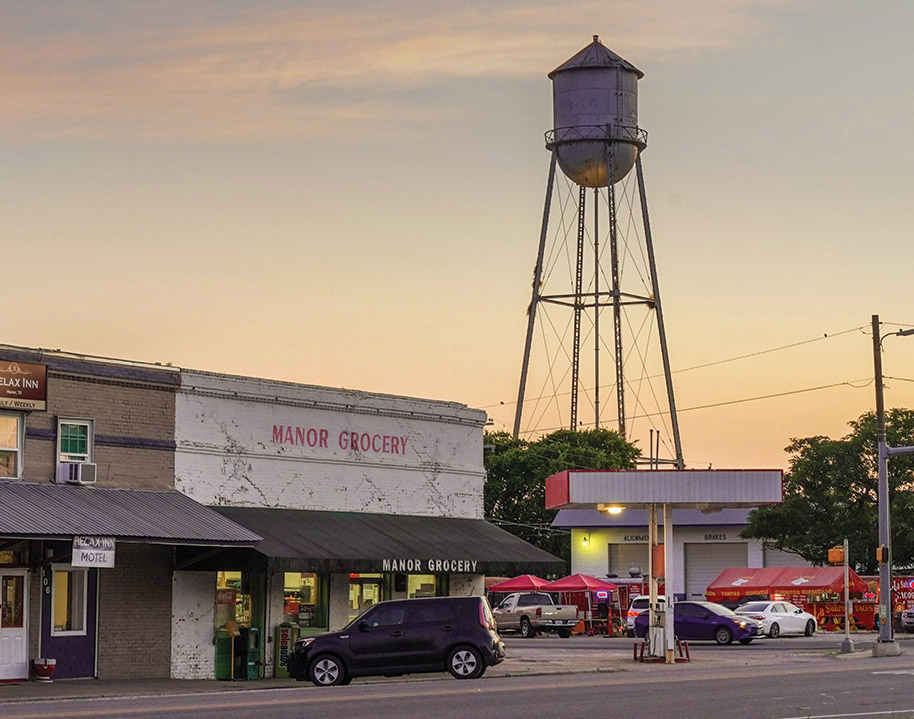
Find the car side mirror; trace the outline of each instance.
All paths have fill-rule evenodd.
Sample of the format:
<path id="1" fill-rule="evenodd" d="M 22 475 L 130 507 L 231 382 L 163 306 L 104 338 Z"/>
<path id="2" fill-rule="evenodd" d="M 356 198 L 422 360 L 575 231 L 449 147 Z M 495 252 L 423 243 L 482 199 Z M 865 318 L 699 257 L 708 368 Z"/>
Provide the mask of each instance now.
<path id="1" fill-rule="evenodd" d="M 358 623 L 358 629 L 363 632 L 369 631 L 370 627 L 370 626 L 367 621 L 363 620 Z"/>
<path id="2" fill-rule="evenodd" d="M 710 613 L 706 612 L 702 614 L 702 618 L 707 619 L 711 617 Z"/>
<path id="3" fill-rule="evenodd" d="M 797 608 L 794 613 L 797 614 L 801 614 L 803 611 L 804 610 Z"/>

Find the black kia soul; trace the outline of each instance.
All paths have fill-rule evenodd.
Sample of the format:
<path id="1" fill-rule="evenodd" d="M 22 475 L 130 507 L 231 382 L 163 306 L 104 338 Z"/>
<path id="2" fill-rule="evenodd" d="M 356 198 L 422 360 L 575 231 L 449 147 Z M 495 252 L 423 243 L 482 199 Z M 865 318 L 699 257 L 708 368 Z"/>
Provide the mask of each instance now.
<path id="1" fill-rule="evenodd" d="M 376 604 L 339 631 L 298 639 L 288 658 L 289 675 L 299 680 L 309 679 L 317 686 L 347 685 L 354 677 L 448 671 L 458 679 L 481 678 L 487 667 L 500 663 L 505 657 L 504 646 L 497 633 L 495 620 L 488 602 L 484 597 L 441 597 L 389 601 Z"/>

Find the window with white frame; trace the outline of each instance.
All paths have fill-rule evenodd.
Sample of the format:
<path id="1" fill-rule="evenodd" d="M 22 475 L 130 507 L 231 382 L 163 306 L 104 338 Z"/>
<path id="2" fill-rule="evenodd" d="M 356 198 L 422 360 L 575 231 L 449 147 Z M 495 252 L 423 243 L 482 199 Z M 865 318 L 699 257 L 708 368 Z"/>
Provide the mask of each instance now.
<path id="1" fill-rule="evenodd" d="M 52 565 L 52 590 L 51 594 L 52 610 L 52 621 L 51 632 L 52 636 L 86 635 L 86 615 L 87 609 L 88 569 L 73 568 L 68 565 Z"/>
<path id="2" fill-rule="evenodd" d="M 90 462 L 92 458 L 93 440 L 93 422 L 89 420 L 58 418 L 58 463 L 81 463 Z"/>
<path id="3" fill-rule="evenodd" d="M 0 477 L 9 478 L 17 478 L 21 476 L 22 468 L 22 459 L 24 436 L 24 418 L 21 413 L 5 412 L 0 412 Z"/>

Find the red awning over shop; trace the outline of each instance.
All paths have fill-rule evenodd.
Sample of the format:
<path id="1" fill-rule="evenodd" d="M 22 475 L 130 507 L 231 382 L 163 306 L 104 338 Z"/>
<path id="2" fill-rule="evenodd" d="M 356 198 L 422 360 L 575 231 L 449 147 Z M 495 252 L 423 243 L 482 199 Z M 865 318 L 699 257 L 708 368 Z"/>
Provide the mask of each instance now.
<path id="1" fill-rule="evenodd" d="M 815 567 L 783 568 L 777 579 L 777 588 L 773 591 L 811 594 L 816 594 L 825 592 L 842 593 L 844 585 L 844 568 L 839 566 L 828 566 L 826 567 Z M 849 577 L 848 581 L 851 594 L 869 591 L 867 585 L 853 570 L 849 570 Z"/>
<path id="2" fill-rule="evenodd" d="M 771 584 L 781 572 L 782 568 L 727 568 L 708 585 L 705 594 L 708 601 L 718 602 L 725 601 L 736 601 L 748 596 L 767 595 Z"/>
<path id="3" fill-rule="evenodd" d="M 753 596 L 769 596 L 773 594 L 800 594 L 843 593 L 844 579 L 843 567 L 829 567 L 736 568 L 725 569 L 706 589 L 706 596 L 709 601 L 734 601 Z M 849 586 L 851 594 L 866 592 L 868 587 L 853 570 L 849 570 Z"/>

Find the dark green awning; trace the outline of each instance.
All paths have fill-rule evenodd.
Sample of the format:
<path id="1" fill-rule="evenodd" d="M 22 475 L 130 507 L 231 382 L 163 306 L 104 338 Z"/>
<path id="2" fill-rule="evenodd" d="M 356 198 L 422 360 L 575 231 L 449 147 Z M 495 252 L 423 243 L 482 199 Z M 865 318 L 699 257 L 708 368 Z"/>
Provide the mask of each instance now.
<path id="1" fill-rule="evenodd" d="M 190 569 L 231 569 L 230 563 L 243 568 L 275 571 L 360 572 L 455 573 L 509 576 L 525 573 L 543 575 L 565 573 L 565 562 L 484 520 L 475 519 L 328 511 L 217 506 L 211 509 L 264 538 L 250 549 L 225 552 L 196 560 L 187 552 L 178 562 Z"/>

